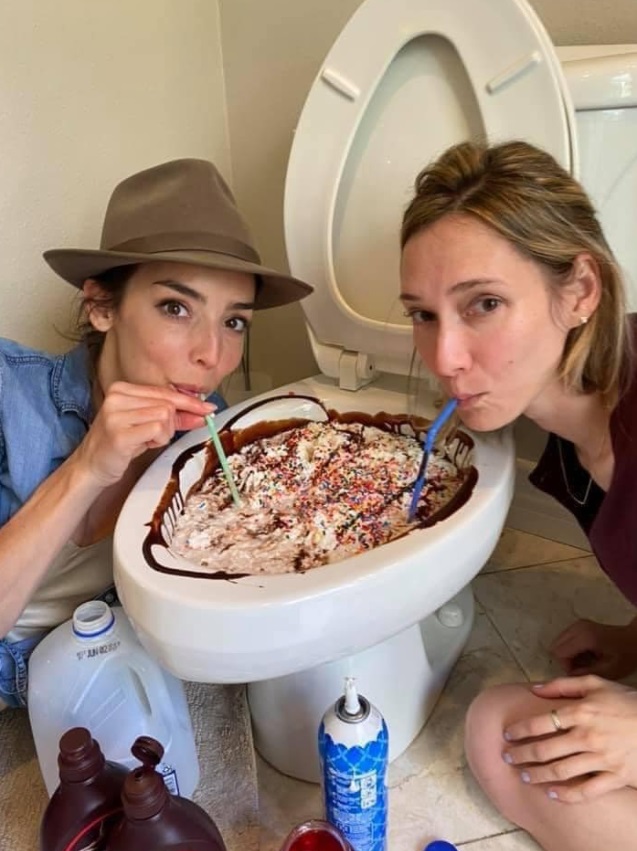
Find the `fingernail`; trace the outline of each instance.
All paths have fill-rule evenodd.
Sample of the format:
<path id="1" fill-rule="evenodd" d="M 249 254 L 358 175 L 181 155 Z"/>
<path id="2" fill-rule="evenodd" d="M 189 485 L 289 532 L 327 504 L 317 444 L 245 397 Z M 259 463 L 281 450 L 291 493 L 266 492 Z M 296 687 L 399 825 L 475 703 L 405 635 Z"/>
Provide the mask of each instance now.
<path id="1" fill-rule="evenodd" d="M 554 789 L 553 791 L 552 789 L 547 791 L 547 795 L 550 799 L 554 800 L 558 800 L 558 794 Z"/>
<path id="2" fill-rule="evenodd" d="M 513 740 L 510 734 L 506 731 L 503 732 L 503 737 L 507 742 L 511 742 Z"/>
<path id="3" fill-rule="evenodd" d="M 535 683 L 537 684 L 532 684 L 532 689 L 537 689 L 537 690 L 541 689 L 545 687 L 545 684 L 543 683 Z"/>
<path id="4" fill-rule="evenodd" d="M 513 759 L 510 753 L 506 752 L 502 752 L 502 757 L 505 762 L 506 763 L 510 765 L 513 764 Z"/>
<path id="5" fill-rule="evenodd" d="M 531 779 L 529 772 L 523 771 L 520 775 L 521 780 L 525 783 L 530 783 Z"/>

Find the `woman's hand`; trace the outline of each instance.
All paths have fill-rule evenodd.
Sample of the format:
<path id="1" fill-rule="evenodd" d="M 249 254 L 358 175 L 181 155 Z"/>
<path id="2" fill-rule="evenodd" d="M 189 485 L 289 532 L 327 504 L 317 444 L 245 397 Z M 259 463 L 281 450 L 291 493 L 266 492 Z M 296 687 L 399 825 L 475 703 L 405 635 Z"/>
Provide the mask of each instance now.
<path id="1" fill-rule="evenodd" d="M 549 797 L 571 803 L 589 800 L 626 786 L 637 788 L 637 690 L 593 676 L 558 679 L 532 689 L 534 694 L 547 700 L 546 712 L 512 724 L 505 729 L 504 736 L 508 743 L 503 752 L 504 761 L 519 769 L 522 782 L 546 785 Z"/>
<path id="2" fill-rule="evenodd" d="M 214 411 L 214 406 L 195 397 L 181 393 L 171 388 L 135 385 L 123 382 L 115 382 L 109 388 L 96 417 L 75 454 L 75 460 L 89 470 L 100 486 L 107 487 L 120 480 L 133 460 L 148 450 L 166 446 L 177 431 L 188 430 L 204 425 L 203 416 Z"/>
<path id="3" fill-rule="evenodd" d="M 637 621 L 625 626 L 615 626 L 602 624 L 587 620 L 579 620 L 559 635 L 550 648 L 550 652 L 568 675 L 576 675 L 593 674 L 614 680 L 623 678 L 637 669 Z"/>

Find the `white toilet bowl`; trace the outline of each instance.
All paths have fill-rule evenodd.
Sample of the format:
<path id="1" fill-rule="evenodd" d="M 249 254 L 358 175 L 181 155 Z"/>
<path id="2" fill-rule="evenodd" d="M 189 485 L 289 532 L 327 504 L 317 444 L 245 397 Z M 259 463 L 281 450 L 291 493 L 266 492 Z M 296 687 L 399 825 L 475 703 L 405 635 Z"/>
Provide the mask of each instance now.
<path id="1" fill-rule="evenodd" d="M 472 134 L 496 139 L 525 138 L 551 151 L 568 169 L 578 167 L 574 113 L 556 55 L 536 16 L 523 0 L 495 4 L 488 0 L 366 0 L 340 35 L 313 84 L 296 131 L 286 182 L 285 215 L 286 244 L 292 272 L 314 284 L 316 292 L 302 303 L 314 352 L 322 375 L 264 394 L 312 396 L 341 411 L 435 413 L 432 387 L 423 379 L 417 412 L 406 390 L 412 355 L 411 329 L 398 307 L 398 228 L 417 170 L 450 144 Z M 247 682 L 257 748 L 275 767 L 297 778 L 317 780 L 316 732 L 321 714 L 340 692 L 344 674 L 357 676 L 360 690 L 383 712 L 390 731 L 390 759 L 400 755 L 422 727 L 472 626 L 473 604 L 469 583 L 489 557 L 504 523 L 513 489 L 515 452 L 509 431 L 490 435 L 473 435 L 478 482 L 468 502 L 447 519 L 376 549 L 305 574 L 218 580 L 147 546 L 148 525 L 179 456 L 206 439 L 204 431 L 185 436 L 160 457 L 134 488 L 118 521 L 114 543 L 115 577 L 122 602 L 144 645 L 171 671 L 184 678 L 212 682 Z M 201 467 L 201 452 L 195 452 L 180 474 L 193 481 Z M 257 414 L 268 420 L 280 404 L 306 406 L 307 402 L 274 399 Z M 235 415 L 237 407 L 217 418 L 220 427 Z"/>
<path id="2" fill-rule="evenodd" d="M 345 673 L 357 676 L 361 689 L 381 710 L 392 727 L 392 756 L 401 752 L 417 734 L 465 641 L 473 620 L 473 603 L 468 583 L 488 558 L 500 534 L 512 495 L 514 456 L 511 433 L 475 436 L 472 462 L 478 471 L 478 480 L 468 501 L 447 519 L 363 554 L 301 574 L 247 577 L 236 580 L 218 579 L 171 554 L 162 545 L 149 545 L 149 523 L 176 466 L 180 471 L 181 492 L 186 492 L 203 470 L 203 450 L 196 451 L 186 465 L 180 464 L 190 448 L 202 447 L 207 435 L 198 430 L 177 442 L 146 472 L 127 500 L 117 525 L 114 545 L 116 580 L 121 600 L 145 647 L 170 671 L 185 679 L 215 682 L 247 682 L 257 746 L 280 770 L 307 779 L 318 779 L 315 738 L 318 722 L 329 701 L 339 694 Z M 288 393 L 318 398 L 329 408 L 348 411 L 402 413 L 408 404 L 403 382 L 388 375 L 356 394 L 336 388 L 333 382 L 320 376 L 278 389 L 273 400 L 258 409 L 258 418 L 269 420 L 291 415 L 291 404 L 297 416 L 314 417 L 306 398 L 290 398 Z M 172 505 L 162 510 L 165 538 L 170 539 Z M 218 416 L 219 429 L 237 412 L 238 406 Z M 419 407 L 424 414 L 434 415 L 434 408 Z M 430 636 L 430 646 L 424 647 L 422 636 Z"/>

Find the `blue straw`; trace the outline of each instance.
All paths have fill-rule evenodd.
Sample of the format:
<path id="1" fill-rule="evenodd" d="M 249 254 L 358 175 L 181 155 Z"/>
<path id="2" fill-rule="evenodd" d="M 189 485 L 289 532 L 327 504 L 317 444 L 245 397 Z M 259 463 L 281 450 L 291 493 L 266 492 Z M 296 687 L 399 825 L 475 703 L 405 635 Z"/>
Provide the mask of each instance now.
<path id="1" fill-rule="evenodd" d="M 410 523 L 415 517 L 418 504 L 426 479 L 426 472 L 428 460 L 434 443 L 439 430 L 453 412 L 457 406 L 458 400 L 454 398 L 448 401 L 436 417 L 428 430 L 424 444 L 423 455 L 416 479 L 409 508 L 408 519 Z"/>

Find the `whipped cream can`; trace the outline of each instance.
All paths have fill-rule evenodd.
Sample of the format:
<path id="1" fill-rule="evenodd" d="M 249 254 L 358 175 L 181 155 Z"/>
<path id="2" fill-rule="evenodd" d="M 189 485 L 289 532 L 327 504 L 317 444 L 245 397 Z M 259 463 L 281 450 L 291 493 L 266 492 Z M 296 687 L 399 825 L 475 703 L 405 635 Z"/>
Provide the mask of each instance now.
<path id="1" fill-rule="evenodd" d="M 320 724 L 318 738 L 321 775 L 326 819 L 340 830 L 355 851 L 387 851 L 387 789 L 386 780 L 388 760 L 388 730 L 382 715 L 364 696 L 357 695 L 354 678 L 346 678 L 344 694 L 326 712 Z"/>

